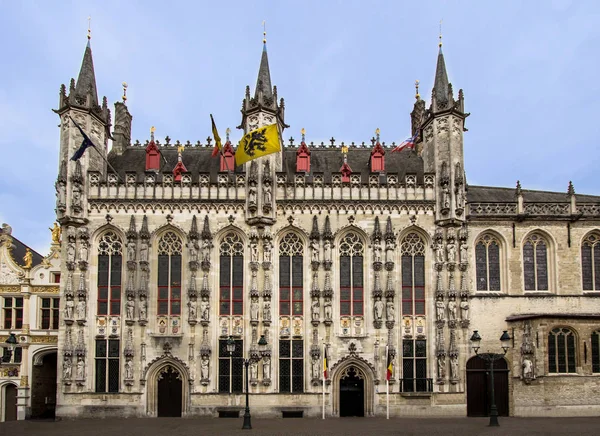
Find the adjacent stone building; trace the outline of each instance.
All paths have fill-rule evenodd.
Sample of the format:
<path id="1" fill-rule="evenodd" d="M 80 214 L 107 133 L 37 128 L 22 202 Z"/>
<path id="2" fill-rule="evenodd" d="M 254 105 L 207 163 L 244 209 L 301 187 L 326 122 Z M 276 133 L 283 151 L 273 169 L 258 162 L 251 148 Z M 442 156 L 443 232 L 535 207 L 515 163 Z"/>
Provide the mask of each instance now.
<path id="1" fill-rule="evenodd" d="M 310 143 L 304 132 L 299 140 L 282 141 L 282 151 L 234 168 L 234 146 L 227 137 L 222 156 L 211 158 L 212 144 L 155 141 L 153 130 L 147 143 L 131 142 L 131 115 L 124 101 L 115 103 L 114 127 L 106 98 L 98 100 L 91 49 L 88 43 L 77 81 L 61 87 L 57 112 L 61 122 L 56 211 L 62 230 L 57 415 L 62 417 L 93 416 L 177 416 L 238 414 L 244 403 L 244 359 L 249 359 L 248 373 L 253 415 L 320 415 L 324 397 L 326 416 L 381 416 L 386 414 L 386 377 L 390 360 L 390 415 L 486 415 L 488 406 L 486 363 L 474 354 L 469 340 L 474 329 L 484 338 L 480 351 L 501 352 L 499 337 L 505 329 L 512 338 L 506 357 L 496 363 L 496 397 L 501 415 L 583 415 L 600 414 L 600 197 L 576 194 L 571 184 L 566 194 L 469 185 L 464 171 L 465 97 L 449 83 L 440 45 L 431 100 L 427 104 L 417 93 L 410 119 L 417 147 L 395 152 L 377 136 L 367 143 Z M 286 130 L 285 106 L 271 80 L 265 43 L 255 89 L 245 88 L 240 129 L 245 132 L 273 123 Z M 97 146 L 75 162 L 69 160 L 83 140 L 79 125 Z M 323 383 L 325 354 L 328 379 Z"/>

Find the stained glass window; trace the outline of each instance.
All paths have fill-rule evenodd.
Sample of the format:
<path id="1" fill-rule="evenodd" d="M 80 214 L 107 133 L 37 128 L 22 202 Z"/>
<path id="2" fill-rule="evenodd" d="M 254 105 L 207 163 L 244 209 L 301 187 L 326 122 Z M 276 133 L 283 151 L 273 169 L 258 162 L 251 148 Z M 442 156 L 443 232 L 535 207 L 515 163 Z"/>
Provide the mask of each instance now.
<path id="1" fill-rule="evenodd" d="M 548 334 L 548 347 L 549 373 L 576 373 L 576 358 L 575 335 L 570 329 L 564 328 L 555 328 Z"/>
<path id="2" fill-rule="evenodd" d="M 532 234 L 526 239 L 523 248 L 524 283 L 526 290 L 548 290 L 548 278 L 547 243 L 544 238 L 536 234 Z"/>
<path id="3" fill-rule="evenodd" d="M 476 263 L 475 267 L 476 271 L 476 282 L 478 291 L 501 291 L 500 270 L 500 245 L 497 239 L 493 235 L 485 234 L 478 239 L 475 248 Z"/>
<path id="4" fill-rule="evenodd" d="M 95 364 L 95 391 L 105 393 L 115 393 L 119 391 L 119 375 L 120 361 L 119 357 L 120 341 L 111 339 L 110 340 L 98 339 L 96 341 Z"/>
<path id="5" fill-rule="evenodd" d="M 98 248 L 98 273 L 97 284 L 98 288 L 97 311 L 97 315 L 120 315 L 121 304 L 122 278 L 122 241 L 114 232 L 108 231 L 101 236 Z"/>
<path id="6" fill-rule="evenodd" d="M 402 311 L 403 315 L 425 315 L 425 268 L 424 264 L 425 256 L 425 245 L 420 236 L 416 233 L 409 233 L 403 239 L 401 243 L 401 266 L 402 270 L 401 274 L 402 282 Z"/>
<path id="7" fill-rule="evenodd" d="M 290 232 L 283 237 L 279 245 L 279 277 L 280 299 L 280 315 L 303 315 L 303 257 L 304 247 L 299 237 L 294 233 Z"/>
<path id="8" fill-rule="evenodd" d="M 181 315 L 181 293 L 182 271 L 182 241 L 173 231 L 167 231 L 160 237 L 158 245 L 158 284 L 157 315 Z"/>
<path id="9" fill-rule="evenodd" d="M 243 355 L 244 345 L 243 340 L 235 340 L 235 348 L 231 356 L 227 350 L 227 340 L 219 340 L 219 357 L 218 380 L 218 388 L 220 393 L 241 393 L 243 390 L 243 378 L 244 370 Z"/>
<path id="10" fill-rule="evenodd" d="M 588 235 L 583 242 L 581 251 L 582 253 L 582 278 L 583 290 L 590 291 L 600 291 L 600 236 L 596 234 Z"/>
<path id="11" fill-rule="evenodd" d="M 364 245 L 358 234 L 351 232 L 344 236 L 340 245 L 340 315 L 363 315 L 364 311 L 363 278 L 363 259 Z"/>
<path id="12" fill-rule="evenodd" d="M 279 392 L 299 393 L 304 391 L 304 345 L 303 340 L 279 340 Z"/>
<path id="13" fill-rule="evenodd" d="M 403 340 L 402 355 L 402 388 L 403 392 L 424 392 L 428 390 L 427 375 L 426 340 L 407 340 Z"/>
<path id="14" fill-rule="evenodd" d="M 220 293 L 219 300 L 219 311 L 220 315 L 242 315 L 243 311 L 244 253 L 244 248 L 241 238 L 235 232 L 229 232 L 222 240 L 220 246 L 220 280 L 219 287 Z"/>

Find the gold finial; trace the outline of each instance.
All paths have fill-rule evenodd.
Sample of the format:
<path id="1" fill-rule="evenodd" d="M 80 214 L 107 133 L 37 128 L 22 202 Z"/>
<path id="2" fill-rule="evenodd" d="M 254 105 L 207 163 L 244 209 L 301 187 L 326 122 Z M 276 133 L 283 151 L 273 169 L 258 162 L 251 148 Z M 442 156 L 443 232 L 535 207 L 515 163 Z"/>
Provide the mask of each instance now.
<path id="1" fill-rule="evenodd" d="M 442 45 L 442 21 L 444 20 L 440 20 L 439 29 L 439 46 L 441 49 Z"/>
<path id="2" fill-rule="evenodd" d="M 88 26 L 87 37 L 89 41 L 91 38 L 91 16 L 88 16 Z"/>
<path id="3" fill-rule="evenodd" d="M 228 127 L 226 130 L 226 141 L 229 142 L 230 138 L 231 129 Z"/>
<path id="4" fill-rule="evenodd" d="M 264 19 L 262 23 L 263 27 L 263 44 L 266 44 L 266 22 Z"/>
<path id="5" fill-rule="evenodd" d="M 305 134 L 306 132 L 304 128 L 301 129 L 302 142 L 306 141 L 305 140 Z"/>
<path id="6" fill-rule="evenodd" d="M 156 129 L 153 125 L 150 130 L 151 134 L 151 141 L 154 141 L 154 133 Z"/>
<path id="7" fill-rule="evenodd" d="M 32 253 L 30 249 L 28 248 L 26 248 L 26 253 L 23 258 L 24 263 L 23 267 L 26 269 L 30 269 L 32 266 Z"/>
<path id="8" fill-rule="evenodd" d="M 123 94 L 122 99 L 124 103 L 125 103 L 127 99 L 126 92 L 128 85 L 126 82 L 122 82 L 123 92 Z"/>
<path id="9" fill-rule="evenodd" d="M 183 145 L 181 145 L 176 149 L 178 150 L 178 154 L 181 155 L 185 148 Z"/>
<path id="10" fill-rule="evenodd" d="M 416 92 L 415 97 L 417 100 L 420 99 L 419 88 L 419 80 L 415 80 L 415 84 Z"/>
<path id="11" fill-rule="evenodd" d="M 344 158 L 345 156 L 348 152 L 348 146 L 344 145 L 341 146 L 341 151 L 344 155 Z"/>

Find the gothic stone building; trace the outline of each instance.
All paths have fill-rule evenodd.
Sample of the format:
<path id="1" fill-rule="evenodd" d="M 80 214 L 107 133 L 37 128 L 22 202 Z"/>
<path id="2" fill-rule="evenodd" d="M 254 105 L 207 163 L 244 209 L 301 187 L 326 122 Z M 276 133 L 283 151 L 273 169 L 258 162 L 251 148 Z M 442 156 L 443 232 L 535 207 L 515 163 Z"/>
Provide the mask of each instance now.
<path id="1" fill-rule="evenodd" d="M 57 352 L 59 313 L 60 252 L 59 237 L 60 228 L 56 225 L 53 231 L 53 240 L 49 256 L 43 257 L 12 235 L 12 228 L 7 224 L 3 224 L 0 230 L 0 421 L 21 420 L 29 417 L 42 418 L 53 417 L 56 400 Z"/>
<path id="2" fill-rule="evenodd" d="M 500 414 L 527 415 L 600 414 L 600 196 L 559 193 L 467 185 L 464 169 L 463 142 L 466 116 L 463 92 L 453 92 L 440 48 L 430 104 L 417 96 L 411 116 L 413 134 L 419 132 L 416 148 L 395 153 L 377 138 L 366 144 L 314 144 L 305 140 L 282 143 L 282 150 L 234 169 L 233 146 L 228 140 L 222 156 L 211 158 L 211 144 L 149 141 L 131 143 L 131 116 L 124 101 L 115 103 L 114 127 L 106 99 L 98 101 L 91 50 L 88 44 L 77 81 L 61 87 L 57 114 L 61 121 L 56 213 L 62 228 L 61 322 L 59 327 L 58 416 L 180 416 L 237 414 L 244 407 L 244 358 L 250 359 L 248 374 L 252 414 L 277 417 L 287 413 L 321 415 L 324 353 L 329 367 L 324 396 L 326 416 L 385 415 L 387 351 L 392 357 L 390 415 L 486 415 L 488 404 L 486 363 L 473 352 L 469 340 L 474 329 L 483 337 L 481 351 L 501 352 L 499 337 L 505 329 L 512 338 L 506 357 L 496 363 L 496 395 Z M 265 45 L 255 89 L 246 88 L 240 127 L 245 132 L 274 123 L 285 130 L 284 102 L 272 87 Z M 97 145 L 76 162 L 68 160 L 83 140 L 71 117 Z M 227 352 L 228 338 L 233 338 L 235 351 Z"/>

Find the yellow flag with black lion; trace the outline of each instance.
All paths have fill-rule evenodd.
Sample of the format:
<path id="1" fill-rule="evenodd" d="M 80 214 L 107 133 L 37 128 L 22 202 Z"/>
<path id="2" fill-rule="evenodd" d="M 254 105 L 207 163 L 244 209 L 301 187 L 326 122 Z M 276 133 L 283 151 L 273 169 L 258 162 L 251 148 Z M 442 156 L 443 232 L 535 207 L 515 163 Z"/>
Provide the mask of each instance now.
<path id="1" fill-rule="evenodd" d="M 237 167 L 251 160 L 270 154 L 281 151 L 281 148 L 277 124 L 271 124 L 249 132 L 242 138 L 235 153 L 235 163 Z"/>

